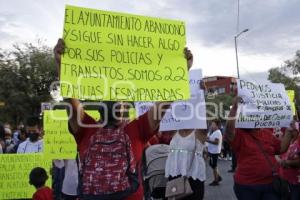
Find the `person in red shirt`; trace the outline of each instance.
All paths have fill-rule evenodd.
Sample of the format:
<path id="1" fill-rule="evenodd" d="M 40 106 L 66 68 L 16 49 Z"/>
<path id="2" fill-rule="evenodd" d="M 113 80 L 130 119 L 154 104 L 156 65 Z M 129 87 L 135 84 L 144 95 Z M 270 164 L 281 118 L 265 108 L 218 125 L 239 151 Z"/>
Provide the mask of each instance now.
<path id="1" fill-rule="evenodd" d="M 46 182 L 48 178 L 48 176 L 45 170 L 46 169 L 44 169 L 40 167 L 37 167 L 31 170 L 29 177 L 29 183 L 35 187 L 37 191 L 34 193 L 32 199 L 35 200 L 51 200 L 55 199 L 53 197 L 52 189 L 46 186 L 45 185 Z"/>
<path id="2" fill-rule="evenodd" d="M 270 159 L 278 174 L 278 166 L 274 155 L 278 155 L 286 151 L 289 145 L 291 138 L 291 134 L 287 131 L 281 143 L 273 134 L 271 129 L 241 129 L 235 128 L 236 117 L 237 115 L 238 104 L 243 102 L 240 97 L 236 97 L 233 102 L 233 103 L 226 126 L 225 138 L 230 143 L 233 150 L 237 157 L 237 168 L 234 177 L 234 191 L 238 199 L 239 200 L 279 200 L 280 198 L 273 190 L 272 185 L 273 175 L 272 168 L 264 155 L 258 145 L 260 144 Z"/>
<path id="3" fill-rule="evenodd" d="M 86 152 L 89 151 L 91 145 L 91 141 L 96 135 L 97 140 L 101 140 L 101 134 L 115 134 L 116 131 L 119 130 L 126 135 L 129 137 L 130 157 L 134 159 L 135 163 L 138 163 L 138 172 L 139 186 L 137 190 L 125 198 L 121 199 L 132 200 L 142 200 L 144 195 L 143 193 L 141 172 L 140 167 L 143 150 L 147 142 L 158 130 L 160 121 L 164 114 L 166 109 L 169 108 L 171 102 L 164 103 L 160 102 L 156 103 L 147 113 L 128 123 L 123 127 L 124 123 L 119 120 L 123 113 L 119 111 L 124 109 L 122 102 L 114 102 L 110 101 L 106 102 L 101 102 L 108 106 L 107 113 L 100 112 L 102 120 L 107 122 L 103 127 L 99 127 L 100 122 L 96 121 L 85 112 L 79 100 L 77 99 L 67 99 L 67 101 L 71 107 L 72 115 L 69 109 L 69 127 L 70 131 L 74 136 L 78 147 L 80 163 L 87 163 L 86 159 Z M 56 62 L 58 66 L 58 70 L 59 72 L 61 61 L 61 55 L 64 51 L 65 47 L 63 39 L 59 39 L 57 44 L 54 50 Z M 190 51 L 186 48 L 184 52 L 187 60 L 187 64 L 188 70 L 192 65 L 193 61 L 193 57 Z M 79 183 L 81 189 L 89 184 L 92 188 L 95 184 L 86 182 L 95 178 L 91 175 L 90 177 L 83 177 L 83 181 Z M 94 193 L 87 192 L 85 193 L 91 197 L 86 199 L 95 198 L 98 193 L 96 190 Z M 90 170 L 89 173 L 94 174 L 102 170 L 101 165 L 98 169 Z M 109 184 L 109 180 L 110 175 L 108 173 L 107 178 L 99 176 L 99 177 Z M 81 125 L 90 125 L 88 128 Z M 122 181 L 126 178 L 124 177 L 121 181 Z M 100 184 L 104 186 L 104 183 Z"/>
<path id="4" fill-rule="evenodd" d="M 284 179 L 288 181 L 290 185 L 291 196 L 291 200 L 299 200 L 300 198 L 300 140 L 299 133 L 296 127 L 295 121 L 291 124 L 291 128 L 295 131 L 293 131 L 292 136 L 293 136 L 291 142 L 287 151 L 285 154 L 281 155 L 280 166 L 280 176 Z"/>
<path id="5" fill-rule="evenodd" d="M 169 145 L 171 140 L 172 140 L 172 138 L 176 132 L 177 131 L 166 131 L 162 132 L 159 132 L 156 134 L 151 138 L 150 138 L 145 147 L 146 148 L 152 145 L 159 144 L 165 144 Z"/>

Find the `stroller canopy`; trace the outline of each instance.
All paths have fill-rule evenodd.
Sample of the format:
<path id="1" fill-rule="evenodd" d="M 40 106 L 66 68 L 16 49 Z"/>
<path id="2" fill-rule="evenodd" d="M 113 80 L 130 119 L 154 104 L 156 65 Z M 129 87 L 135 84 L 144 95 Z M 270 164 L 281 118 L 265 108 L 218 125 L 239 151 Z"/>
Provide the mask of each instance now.
<path id="1" fill-rule="evenodd" d="M 152 176 L 164 173 L 165 169 L 165 166 L 169 151 L 169 145 L 163 144 L 156 144 L 158 145 L 153 145 L 147 148 L 145 152 L 147 169 L 146 170 L 146 175 L 145 177 L 146 179 Z"/>

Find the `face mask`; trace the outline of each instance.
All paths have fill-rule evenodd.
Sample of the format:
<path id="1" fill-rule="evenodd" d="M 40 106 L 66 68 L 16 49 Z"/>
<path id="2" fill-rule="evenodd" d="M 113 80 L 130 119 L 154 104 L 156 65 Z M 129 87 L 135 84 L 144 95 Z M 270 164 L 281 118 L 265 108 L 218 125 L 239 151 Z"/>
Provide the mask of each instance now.
<path id="1" fill-rule="evenodd" d="M 10 145 L 12 141 L 11 139 L 6 139 L 5 142 L 6 145 Z"/>
<path id="2" fill-rule="evenodd" d="M 38 140 L 39 134 L 40 133 L 30 133 L 29 138 L 31 142 L 34 142 Z"/>

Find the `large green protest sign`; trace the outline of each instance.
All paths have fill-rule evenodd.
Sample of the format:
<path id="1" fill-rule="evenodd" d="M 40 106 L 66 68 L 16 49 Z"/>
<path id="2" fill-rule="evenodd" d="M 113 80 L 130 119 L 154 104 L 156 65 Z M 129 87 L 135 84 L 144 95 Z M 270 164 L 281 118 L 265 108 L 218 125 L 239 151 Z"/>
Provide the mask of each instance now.
<path id="1" fill-rule="evenodd" d="M 44 152 L 48 159 L 75 159 L 77 152 L 77 148 L 75 140 L 73 136 L 69 131 L 68 126 L 68 118 L 66 110 L 46 110 L 43 112 L 44 126 L 44 144 L 45 144 L 44 148 Z M 97 121 L 100 119 L 99 111 L 93 110 L 88 110 L 87 113 Z"/>
<path id="2" fill-rule="evenodd" d="M 29 175 L 31 170 L 36 167 L 41 167 L 45 169 L 50 177 L 49 171 L 51 166 L 51 160 L 46 159 L 43 154 L 2 154 L 0 157 L 0 199 L 20 199 L 31 198 L 34 192 L 35 192 L 35 188 L 29 184 Z M 51 178 L 48 178 L 47 185 L 51 187 Z"/>
<path id="3" fill-rule="evenodd" d="M 70 6 L 66 6 L 65 12 L 64 31 L 63 37 L 66 44 L 66 48 L 62 58 L 60 77 L 61 96 L 68 97 L 91 100 L 115 100 L 138 101 L 163 101 L 189 99 L 190 95 L 188 80 L 187 66 L 183 51 L 186 44 L 186 32 L 184 22 L 180 21 L 170 20 L 105 11 Z"/>
<path id="4" fill-rule="evenodd" d="M 76 149 L 77 149 L 75 140 L 73 136 L 69 133 L 68 126 L 68 118 L 66 110 L 47 110 L 43 112 L 44 126 L 44 152 L 48 159 L 76 159 Z"/>

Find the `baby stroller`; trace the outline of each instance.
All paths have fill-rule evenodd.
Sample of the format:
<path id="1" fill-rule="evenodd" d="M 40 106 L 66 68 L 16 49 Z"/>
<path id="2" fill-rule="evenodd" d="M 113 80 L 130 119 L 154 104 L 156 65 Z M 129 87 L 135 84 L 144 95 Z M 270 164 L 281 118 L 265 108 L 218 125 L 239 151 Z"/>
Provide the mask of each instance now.
<path id="1" fill-rule="evenodd" d="M 145 198 L 146 200 L 157 199 L 164 199 L 165 197 L 165 192 L 166 184 L 168 180 L 165 176 L 165 166 L 169 151 L 169 145 L 163 144 L 156 144 L 158 145 L 153 145 L 147 148 L 144 153 L 144 163 L 143 168 L 144 184 Z"/>

